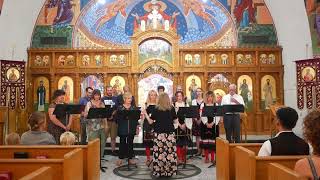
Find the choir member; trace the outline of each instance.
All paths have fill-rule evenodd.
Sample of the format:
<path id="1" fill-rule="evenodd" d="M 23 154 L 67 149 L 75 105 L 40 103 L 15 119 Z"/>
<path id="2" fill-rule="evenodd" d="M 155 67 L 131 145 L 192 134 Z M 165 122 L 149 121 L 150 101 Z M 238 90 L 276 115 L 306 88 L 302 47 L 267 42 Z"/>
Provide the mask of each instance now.
<path id="1" fill-rule="evenodd" d="M 201 129 L 201 138 L 200 145 L 201 149 L 203 149 L 205 153 L 205 163 L 209 163 L 209 152 L 211 156 L 211 161 L 215 166 L 215 157 L 214 159 L 215 153 L 215 141 L 216 137 L 219 137 L 219 127 L 218 122 L 219 124 L 220 117 L 200 117 L 202 118 Z M 201 107 L 203 111 L 204 106 L 214 106 L 218 105 L 216 102 L 214 93 L 211 91 L 206 92 L 205 104 Z"/>
<path id="2" fill-rule="evenodd" d="M 59 89 L 60 90 L 57 90 L 53 93 L 52 102 L 49 106 L 48 112 L 49 116 L 48 128 L 48 132 L 53 135 L 57 144 L 60 144 L 60 138 L 61 134 L 65 132 L 70 130 L 72 123 L 72 119 L 70 115 L 68 121 L 67 120 L 66 114 L 64 113 L 53 114 L 55 110 L 56 106 L 56 105 L 65 103 L 65 93 L 64 91 Z"/>
<path id="3" fill-rule="evenodd" d="M 198 152 L 197 156 L 198 155 L 200 156 L 202 153 L 200 146 L 201 134 L 200 135 L 201 122 L 201 118 L 195 118 L 193 119 L 192 132 L 193 136 L 196 136 L 196 144 Z M 191 106 L 198 106 L 200 111 L 201 111 L 201 108 L 200 108 L 203 104 L 204 103 L 203 96 L 203 92 L 201 88 L 197 88 L 196 91 L 196 99 L 193 99 L 191 104 L 193 105 Z"/>
<path id="4" fill-rule="evenodd" d="M 165 93 L 160 93 L 157 104 L 150 118 L 148 114 L 144 109 L 144 114 L 150 124 L 154 124 L 154 132 L 155 134 L 153 150 L 153 175 L 157 177 L 169 177 L 177 174 L 177 162 L 176 145 L 175 147 L 176 142 L 174 134 L 174 123 L 176 120 L 176 114 L 174 109 L 171 104 L 169 96 Z"/>
<path id="5" fill-rule="evenodd" d="M 146 164 L 149 165 L 150 163 L 151 157 L 150 159 L 151 151 L 151 147 L 153 147 L 153 143 L 154 133 L 153 125 L 148 123 L 148 119 L 147 121 L 146 117 L 143 123 L 143 140 L 145 148 L 146 155 L 147 159 Z M 148 94 L 147 100 L 145 104 L 146 107 L 145 108 L 148 115 L 151 116 L 157 101 L 157 97 L 158 97 L 157 93 L 155 90 L 151 90 Z"/>
<path id="6" fill-rule="evenodd" d="M 190 141 L 189 131 L 187 127 L 186 126 L 186 120 L 191 120 L 190 118 L 186 118 L 182 116 L 178 116 L 176 131 L 177 146 L 178 164 L 180 164 L 186 162 L 186 155 L 188 147 L 188 144 L 191 143 Z M 176 113 L 178 113 L 180 107 L 187 107 L 189 106 L 187 102 L 183 100 L 185 100 L 183 92 L 179 91 L 180 92 L 176 92 L 175 96 L 177 101 L 173 104 L 175 108 Z"/>

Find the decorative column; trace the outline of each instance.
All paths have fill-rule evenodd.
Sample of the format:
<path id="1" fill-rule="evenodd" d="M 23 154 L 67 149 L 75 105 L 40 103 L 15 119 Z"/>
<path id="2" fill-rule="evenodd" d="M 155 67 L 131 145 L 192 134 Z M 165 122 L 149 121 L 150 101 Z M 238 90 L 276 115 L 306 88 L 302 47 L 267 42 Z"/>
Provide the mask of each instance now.
<path id="1" fill-rule="evenodd" d="M 206 72 L 208 71 L 204 72 L 203 85 L 202 87 L 204 92 L 207 92 L 208 90 L 207 86 L 208 84 L 208 72 Z"/>
<path id="2" fill-rule="evenodd" d="M 81 88 L 77 88 L 79 89 L 76 91 L 74 91 L 74 102 L 79 102 L 80 99 L 82 94 L 81 93 Z M 80 77 L 78 73 L 77 73 L 75 77 L 75 81 L 74 89 L 76 89 L 75 87 L 80 87 Z"/>
<path id="3" fill-rule="evenodd" d="M 57 80 L 55 75 L 54 74 L 50 74 L 50 81 L 49 79 L 50 87 L 50 92 L 51 96 L 52 96 L 54 92 L 57 88 L 57 83 L 56 82 Z"/>

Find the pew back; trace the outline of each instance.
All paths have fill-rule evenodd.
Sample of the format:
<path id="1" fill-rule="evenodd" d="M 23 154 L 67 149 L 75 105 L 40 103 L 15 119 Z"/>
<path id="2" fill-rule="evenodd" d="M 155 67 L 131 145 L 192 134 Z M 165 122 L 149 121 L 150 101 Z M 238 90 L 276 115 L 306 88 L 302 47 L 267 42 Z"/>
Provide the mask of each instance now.
<path id="1" fill-rule="evenodd" d="M 216 141 L 217 156 L 216 177 L 219 180 L 231 180 L 235 179 L 235 147 L 240 146 L 245 147 L 251 150 L 257 154 L 260 149 L 262 145 L 262 143 L 231 143 L 231 144 L 226 140 L 221 138 L 217 138 Z"/>
<path id="2" fill-rule="evenodd" d="M 244 147 L 237 146 L 235 150 L 235 155 L 236 153 L 235 159 L 236 171 L 236 179 L 239 180 L 253 180 L 257 179 L 262 180 L 267 180 L 268 178 L 268 167 L 269 163 L 278 163 L 285 166 L 289 168 L 293 168 L 297 160 L 307 157 L 305 156 L 275 156 L 259 157 L 252 151 Z"/>
<path id="3" fill-rule="evenodd" d="M 53 171 L 51 167 L 44 167 L 37 169 L 38 170 L 32 172 L 21 178 L 18 180 L 53 180 L 53 175 L 52 171 Z"/>
<path id="4" fill-rule="evenodd" d="M 287 167 L 277 163 L 270 163 L 268 166 L 268 180 L 306 180 L 309 178 L 305 177 L 304 177 L 298 174 L 293 170 Z"/>

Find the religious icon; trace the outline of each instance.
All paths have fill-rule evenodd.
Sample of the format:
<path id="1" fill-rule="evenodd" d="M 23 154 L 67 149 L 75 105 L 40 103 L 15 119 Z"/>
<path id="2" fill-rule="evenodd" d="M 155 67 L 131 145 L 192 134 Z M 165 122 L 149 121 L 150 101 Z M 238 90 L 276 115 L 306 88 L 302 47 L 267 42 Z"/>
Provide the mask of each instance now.
<path id="1" fill-rule="evenodd" d="M 216 89 L 212 91 L 214 92 L 216 99 L 216 104 L 217 102 L 219 106 L 220 105 L 222 100 L 222 98 L 225 94 L 226 95 L 225 91 L 221 89 Z"/>
<path id="2" fill-rule="evenodd" d="M 262 105 L 262 109 L 269 109 L 271 104 L 272 105 L 273 105 L 276 98 L 276 89 L 275 80 L 272 76 L 268 75 L 265 75 L 261 80 Z"/>
<path id="3" fill-rule="evenodd" d="M 243 75 L 239 77 L 237 82 L 238 90 L 238 94 L 240 94 L 243 98 L 245 105 L 246 111 L 251 111 L 253 107 L 253 93 L 252 88 L 253 88 L 252 84 L 252 80 L 250 76 L 246 75 Z"/>
<path id="4" fill-rule="evenodd" d="M 58 59 L 58 65 L 60 66 L 64 66 L 66 61 L 65 58 L 65 56 L 64 55 L 60 55 Z"/>
<path id="5" fill-rule="evenodd" d="M 117 95 L 122 94 L 123 86 L 125 86 L 125 81 L 123 77 L 119 76 L 115 76 L 111 79 L 110 84 L 115 90 L 117 94 Z"/>
<path id="6" fill-rule="evenodd" d="M 229 64 L 228 63 L 229 56 L 226 54 L 222 54 L 221 57 L 222 64 L 227 65 L 225 64 Z"/>
<path id="7" fill-rule="evenodd" d="M 110 60 L 110 64 L 115 65 L 117 62 L 117 55 L 111 55 L 110 58 L 109 62 Z"/>
<path id="8" fill-rule="evenodd" d="M 34 81 L 34 91 L 35 97 L 34 95 L 35 110 L 38 111 L 46 111 L 48 103 L 49 103 L 49 81 L 46 77 L 40 76 L 42 77 L 37 77 Z"/>
<path id="9" fill-rule="evenodd" d="M 201 87 L 201 80 L 198 76 L 194 75 L 189 76 L 186 80 L 186 94 L 188 98 L 192 101 L 194 99 L 196 99 L 196 89 L 200 87 Z"/>
<path id="10" fill-rule="evenodd" d="M 44 66 L 48 66 L 49 64 L 50 56 L 46 55 L 44 56 L 43 57 L 43 62 Z"/>
<path id="11" fill-rule="evenodd" d="M 66 103 L 70 103 L 73 102 L 73 81 L 70 77 L 66 76 L 65 76 L 61 78 L 60 78 L 58 82 L 58 88 L 65 91 L 66 95 L 65 96 L 65 101 Z"/>
<path id="12" fill-rule="evenodd" d="M 302 79 L 306 82 L 314 81 L 315 79 L 315 73 L 316 75 L 314 68 L 310 67 L 305 67 L 302 71 L 301 76 L 302 74 Z"/>
<path id="13" fill-rule="evenodd" d="M 210 54 L 209 57 L 209 63 L 212 64 L 216 64 L 217 60 L 217 58 L 215 54 Z"/>
<path id="14" fill-rule="evenodd" d="M 46 89 L 44 85 L 44 82 L 41 80 L 40 79 L 39 86 L 37 89 L 37 110 L 40 111 L 44 111 L 45 109 L 45 105 L 46 93 Z"/>
<path id="15" fill-rule="evenodd" d="M 244 63 L 247 64 L 252 64 L 253 60 L 253 59 L 251 54 L 247 54 L 245 55 L 245 59 Z"/>
<path id="16" fill-rule="evenodd" d="M 145 41 L 142 42 L 139 46 L 139 64 L 143 64 L 145 62 L 149 60 L 156 59 L 160 59 L 170 63 L 172 63 L 172 45 L 168 42 L 162 39 L 159 39 L 155 38 L 153 39 L 149 39 Z"/>
<path id="17" fill-rule="evenodd" d="M 95 55 L 94 60 L 95 58 L 96 66 L 101 66 L 102 62 L 102 60 L 101 55 Z"/>
<path id="18" fill-rule="evenodd" d="M 73 55 L 68 55 L 66 59 L 66 63 L 68 66 L 72 66 L 75 65 L 75 59 Z"/>
<path id="19" fill-rule="evenodd" d="M 269 54 L 268 59 L 268 64 L 275 64 L 275 55 L 273 54 Z"/>
<path id="20" fill-rule="evenodd" d="M 195 54 L 194 57 L 194 64 L 199 65 L 201 64 L 201 56 L 199 54 Z"/>
<path id="21" fill-rule="evenodd" d="M 83 81 L 81 83 L 81 95 L 82 97 L 85 96 L 85 89 L 88 87 L 92 87 L 94 89 L 99 89 L 103 97 L 104 91 L 104 85 L 103 81 L 102 76 L 90 75 L 83 79 Z"/>
<path id="22" fill-rule="evenodd" d="M 43 64 L 43 63 L 42 59 L 40 55 L 36 55 L 34 62 L 35 65 L 38 66 L 42 66 Z"/>
<path id="23" fill-rule="evenodd" d="M 244 64 L 244 55 L 242 54 L 237 54 L 236 57 L 237 63 L 240 64 Z"/>
<path id="24" fill-rule="evenodd" d="M 90 63 L 90 56 L 88 55 L 83 55 L 82 60 L 82 65 L 84 66 L 88 66 Z"/>
<path id="25" fill-rule="evenodd" d="M 119 64 L 121 65 L 125 65 L 125 55 L 120 55 L 119 58 Z"/>
<path id="26" fill-rule="evenodd" d="M 7 71 L 6 76 L 7 74 L 7 79 L 12 82 L 15 82 L 19 80 L 20 76 L 20 72 L 15 68 L 9 68 Z"/>
<path id="27" fill-rule="evenodd" d="M 186 54 L 185 57 L 185 62 L 187 65 L 191 65 L 192 64 L 192 60 L 193 58 L 191 54 Z"/>
<path id="28" fill-rule="evenodd" d="M 260 57 L 260 62 L 263 64 L 267 64 L 267 61 L 268 59 L 266 54 L 261 54 Z"/>

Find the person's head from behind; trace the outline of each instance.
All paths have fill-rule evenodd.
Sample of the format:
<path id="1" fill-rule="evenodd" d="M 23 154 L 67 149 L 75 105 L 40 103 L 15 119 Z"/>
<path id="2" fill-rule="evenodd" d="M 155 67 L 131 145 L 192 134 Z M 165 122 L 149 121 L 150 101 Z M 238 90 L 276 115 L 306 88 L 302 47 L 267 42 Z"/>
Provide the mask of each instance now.
<path id="1" fill-rule="evenodd" d="M 64 91 L 60 89 L 59 89 L 55 91 L 54 91 L 52 99 L 55 103 L 59 104 L 64 103 L 65 99 L 65 91 Z"/>
<path id="2" fill-rule="evenodd" d="M 157 104 L 157 108 L 162 111 L 170 110 L 172 106 L 171 107 L 171 102 L 169 97 L 167 93 L 162 93 L 160 94 L 159 95 Z"/>
<path id="3" fill-rule="evenodd" d="M 74 134 L 70 132 L 63 132 L 65 133 L 61 134 L 60 139 L 60 144 L 63 145 L 74 145 L 76 140 L 76 138 Z"/>
<path id="4" fill-rule="evenodd" d="M 19 134 L 18 134 L 14 132 L 9 134 L 8 134 L 5 139 L 5 144 L 8 145 L 19 145 L 20 143 L 20 138 Z"/>
<path id="5" fill-rule="evenodd" d="M 320 154 L 320 115 L 320 111 L 318 110 L 314 110 L 305 117 L 303 123 L 303 134 L 307 142 L 308 142 L 312 145 L 313 149 L 313 154 L 319 156 Z"/>
<path id="6" fill-rule="evenodd" d="M 157 87 L 157 90 L 159 94 L 164 92 L 165 91 L 165 87 L 161 85 Z"/>
<path id="7" fill-rule="evenodd" d="M 279 131 L 290 130 L 292 130 L 296 125 L 298 118 L 298 114 L 296 110 L 290 107 L 285 107 L 278 109 L 276 112 L 276 126 Z"/>
<path id="8" fill-rule="evenodd" d="M 106 86 L 106 96 L 107 96 L 111 97 L 113 94 L 113 87 L 111 86 Z M 115 90 L 116 90 L 116 89 L 115 88 Z"/>
<path id="9" fill-rule="evenodd" d="M 158 95 L 156 91 L 154 90 L 150 90 L 148 93 L 147 101 L 148 105 L 150 103 L 156 103 Z"/>
<path id="10" fill-rule="evenodd" d="M 33 112 L 30 116 L 28 120 L 28 124 L 31 131 L 43 131 L 45 128 L 45 114 L 42 112 Z"/>
<path id="11" fill-rule="evenodd" d="M 101 100 L 101 94 L 100 90 L 96 89 L 94 91 L 93 89 L 92 95 L 92 99 L 96 101 Z"/>
<path id="12" fill-rule="evenodd" d="M 179 91 L 175 93 L 176 101 L 179 102 L 183 102 L 184 100 L 184 93 L 181 91 Z"/>
<path id="13" fill-rule="evenodd" d="M 123 94 L 123 98 L 124 104 L 129 105 L 131 105 L 132 99 L 132 94 L 129 92 L 127 92 Z"/>
<path id="14" fill-rule="evenodd" d="M 205 102 L 207 103 L 205 104 L 213 104 L 215 101 L 215 93 L 214 95 L 213 91 L 208 91 L 205 96 L 206 96 Z"/>
<path id="15" fill-rule="evenodd" d="M 93 88 L 91 87 L 87 87 L 85 91 L 86 91 L 86 97 L 87 97 L 91 98 L 93 90 Z"/>

